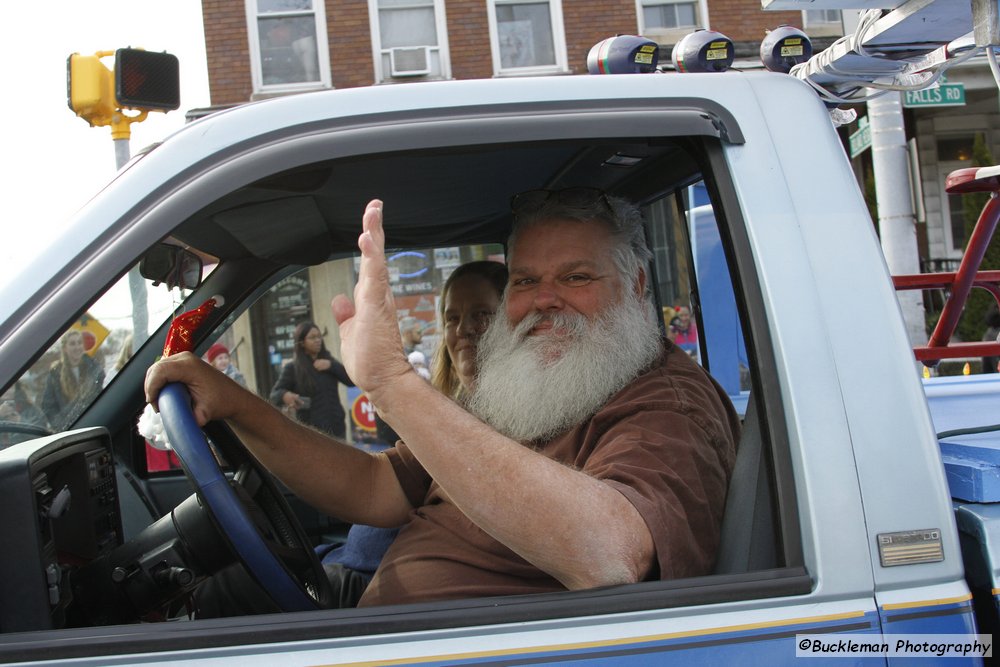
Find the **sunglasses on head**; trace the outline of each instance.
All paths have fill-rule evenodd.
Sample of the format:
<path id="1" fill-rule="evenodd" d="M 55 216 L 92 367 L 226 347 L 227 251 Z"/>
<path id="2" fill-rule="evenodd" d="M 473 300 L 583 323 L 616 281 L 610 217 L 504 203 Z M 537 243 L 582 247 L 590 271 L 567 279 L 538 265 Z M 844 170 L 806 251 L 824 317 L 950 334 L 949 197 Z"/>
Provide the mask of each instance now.
<path id="1" fill-rule="evenodd" d="M 536 212 L 552 200 L 559 204 L 572 208 L 588 208 L 596 204 L 600 203 L 610 211 L 611 207 L 605 192 L 599 188 L 587 187 L 573 187 L 558 190 L 546 189 L 535 189 L 516 194 L 511 198 L 510 205 L 512 211 L 516 216 Z"/>

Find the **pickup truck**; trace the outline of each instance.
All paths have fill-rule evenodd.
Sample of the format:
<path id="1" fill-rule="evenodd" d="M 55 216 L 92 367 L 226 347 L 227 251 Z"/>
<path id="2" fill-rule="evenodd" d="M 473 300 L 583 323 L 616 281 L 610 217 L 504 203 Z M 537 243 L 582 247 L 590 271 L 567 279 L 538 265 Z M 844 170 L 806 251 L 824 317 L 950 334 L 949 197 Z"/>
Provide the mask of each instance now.
<path id="1" fill-rule="evenodd" d="M 992 424 L 999 384 L 978 378 L 922 380 L 871 219 L 826 108 L 807 84 L 785 74 L 727 71 L 713 74 L 640 74 L 425 83 L 310 93 L 250 104 L 200 119 L 138 156 L 51 241 L 19 279 L 0 287 L 0 382 L 8 405 L 0 433 L 0 524 L 0 662 L 11 664 L 732 664 L 789 664 L 797 659 L 799 637 L 972 635 L 996 631 L 998 505 L 986 496 L 953 498 L 948 479 L 974 467 L 983 488 L 996 484 L 996 462 L 966 466 L 959 444 L 993 452 L 989 433 L 938 439 L 937 432 Z M 311 546 L 339 535 L 336 519 L 309 517 L 232 439 L 223 424 L 206 427 L 216 457 L 202 447 L 153 454 L 136 429 L 145 371 L 161 353 L 172 316 L 222 296 L 191 342 L 198 354 L 224 340 L 251 388 L 266 396 L 295 321 L 313 318 L 338 350 L 329 297 L 353 289 L 361 211 L 371 197 L 384 199 L 390 270 L 400 314 L 425 318 L 425 344 L 433 340 L 435 290 L 458 261 L 503 255 L 511 195 L 534 187 L 594 186 L 641 204 L 654 257 L 650 271 L 659 306 L 690 306 L 698 329 L 697 357 L 728 392 L 745 420 L 714 573 L 702 577 L 554 593 L 350 609 L 328 609 L 309 586 Z M 202 620 L 184 604 L 193 585 L 237 558 L 273 585 L 283 613 Z M 81 340 L 91 383 L 58 411 L 41 405 Z M 350 405 L 356 446 L 370 446 L 363 396 Z M 237 518 L 255 505 L 263 520 L 293 527 L 280 539 Z M 833 655 L 847 664 L 883 664 L 893 657 Z M 164 417 L 185 421 L 182 394 Z"/>

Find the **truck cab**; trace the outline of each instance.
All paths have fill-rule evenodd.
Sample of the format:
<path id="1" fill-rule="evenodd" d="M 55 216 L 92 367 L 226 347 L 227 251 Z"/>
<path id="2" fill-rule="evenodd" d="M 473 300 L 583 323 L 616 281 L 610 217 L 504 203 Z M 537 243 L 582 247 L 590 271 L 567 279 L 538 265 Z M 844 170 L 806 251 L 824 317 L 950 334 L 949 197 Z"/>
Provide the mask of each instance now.
<path id="1" fill-rule="evenodd" d="M 88 354 L 106 370 L 101 384 L 65 414 L 0 422 L 7 445 L 0 453 L 1 530 L 8 546 L 0 552 L 0 661 L 15 664 L 54 661 L 64 664 L 274 661 L 283 664 L 454 664 L 566 662 L 717 664 L 740 660 L 782 665 L 797 659 L 797 635 L 962 635 L 993 630 L 977 625 L 959 532 L 934 422 L 871 219 L 825 107 L 806 84 L 783 74 L 732 72 L 721 74 L 592 76 L 428 83 L 311 93 L 250 104 L 200 119 L 136 158 L 70 222 L 20 279 L 0 288 L 0 386 L 36 406 L 68 331 L 90 332 Z M 298 523 L 289 544 L 242 536 L 225 523 L 195 460 L 158 460 L 136 429 L 146 370 L 161 353 L 172 317 L 222 295 L 191 343 L 198 354 L 226 339 L 256 392 L 266 395 L 280 349 L 269 313 L 307 315 L 326 323 L 327 344 L 338 350 L 328 300 L 354 288 L 360 216 L 368 199 L 383 199 L 397 306 L 423 315 L 428 340 L 433 340 L 435 291 L 457 260 L 504 256 L 512 195 L 529 189 L 593 186 L 641 205 L 654 258 L 648 271 L 659 308 L 688 307 L 699 333 L 693 354 L 726 390 L 744 421 L 714 572 L 700 577 L 564 592 L 334 610 L 309 591 L 309 576 L 280 558 L 281 547 L 302 551 L 342 535 L 342 521 L 309 513 L 295 498 L 268 520 Z M 294 592 L 282 613 L 203 620 L 184 607 L 191 588 L 222 563 L 265 560 Z M 240 502 L 261 505 L 287 493 L 241 453 L 223 430 L 207 429 L 213 450 L 231 464 L 214 474 L 243 488 L 243 464 L 263 490 Z M 371 446 L 362 396 L 349 397 L 357 447 Z M 165 273 L 150 268 L 168 255 Z"/>

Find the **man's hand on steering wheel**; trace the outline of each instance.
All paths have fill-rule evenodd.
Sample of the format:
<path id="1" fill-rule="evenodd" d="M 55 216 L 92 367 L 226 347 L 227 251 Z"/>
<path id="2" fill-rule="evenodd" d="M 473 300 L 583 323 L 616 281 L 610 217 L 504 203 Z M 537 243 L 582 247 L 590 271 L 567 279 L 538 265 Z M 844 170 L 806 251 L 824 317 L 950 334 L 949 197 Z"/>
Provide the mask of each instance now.
<path id="1" fill-rule="evenodd" d="M 300 611 L 328 607 L 332 602 L 332 592 L 324 571 L 296 517 L 273 482 L 270 474 L 220 419 L 228 412 L 218 409 L 228 396 L 244 391 L 219 372 L 191 355 L 178 355 L 191 357 L 178 364 L 171 364 L 167 373 L 151 373 L 153 392 L 160 405 L 164 428 L 200 500 L 199 505 L 206 510 L 241 562 L 277 605 L 285 611 Z M 229 482 L 204 434 L 211 433 L 213 441 L 229 464 L 236 468 L 235 485 Z M 188 391 L 184 385 L 170 380 L 179 375 L 199 391 L 201 416 L 196 419 Z M 219 401 L 213 393 L 221 384 L 225 393 Z M 156 385 L 165 375 L 169 376 L 165 385 Z M 211 369 L 204 374 L 199 365 Z M 238 390 L 226 389 L 227 382 Z M 226 380 L 220 383 L 214 376 Z"/>
<path id="2" fill-rule="evenodd" d="M 159 360 L 148 369 L 145 381 L 146 401 L 156 407 L 159 393 L 166 384 L 176 382 L 186 385 L 191 396 L 193 414 L 199 426 L 203 426 L 211 421 L 218 421 L 236 418 L 247 406 L 251 393 L 193 353 L 181 352 Z"/>

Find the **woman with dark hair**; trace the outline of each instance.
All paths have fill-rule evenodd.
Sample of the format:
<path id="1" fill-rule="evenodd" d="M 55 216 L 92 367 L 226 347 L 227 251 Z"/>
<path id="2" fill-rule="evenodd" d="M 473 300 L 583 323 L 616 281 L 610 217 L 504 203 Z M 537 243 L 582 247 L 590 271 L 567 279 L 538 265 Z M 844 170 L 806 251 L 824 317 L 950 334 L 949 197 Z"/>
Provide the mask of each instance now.
<path id="1" fill-rule="evenodd" d="M 274 405 L 294 410 L 297 419 L 342 440 L 346 437 L 345 412 L 340 400 L 339 385 L 354 386 L 343 365 L 333 357 L 327 349 L 321 331 L 315 323 L 307 321 L 299 324 L 294 331 L 294 354 L 292 362 L 285 365 L 278 380 L 271 391 L 270 400 Z"/>

